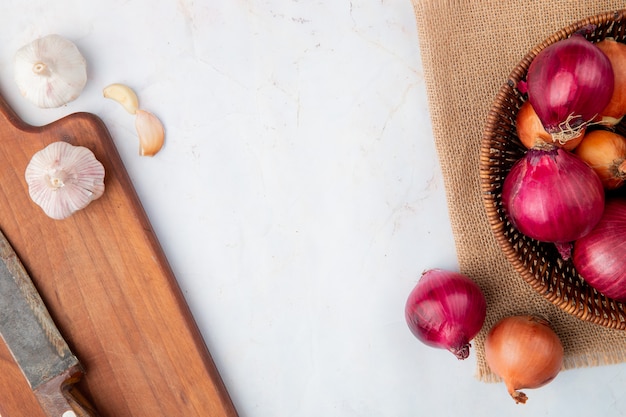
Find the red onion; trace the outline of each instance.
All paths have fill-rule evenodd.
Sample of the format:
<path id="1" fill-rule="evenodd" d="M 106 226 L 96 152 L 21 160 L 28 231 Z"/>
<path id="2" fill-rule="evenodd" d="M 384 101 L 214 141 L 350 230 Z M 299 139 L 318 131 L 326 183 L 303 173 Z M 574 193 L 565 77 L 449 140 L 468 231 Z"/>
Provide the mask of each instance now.
<path id="1" fill-rule="evenodd" d="M 594 44 L 578 33 L 554 43 L 539 52 L 529 66 L 527 77 L 528 98 L 545 128 L 557 141 L 564 143 L 571 138 L 578 136 L 580 130 L 588 125 L 608 104 L 612 97 L 614 86 L 614 72 L 608 57 Z"/>
<path id="2" fill-rule="evenodd" d="M 431 269 L 424 273 L 408 297 L 405 308 L 405 318 L 412 333 L 421 341 L 427 345 L 451 351 L 459 359 L 465 359 L 469 356 L 470 342 L 482 328 L 486 314 L 486 300 L 479 286 L 471 279 L 464 274 L 438 269 Z"/>
<path id="3" fill-rule="evenodd" d="M 602 184 L 596 173 L 585 163 L 574 155 L 558 147 L 549 146 L 544 148 L 534 148 L 527 151 L 526 155 L 516 162 L 505 179 L 502 191 L 503 208 L 514 227 L 527 236 L 540 241 L 555 243 L 563 259 L 570 259 L 571 243 L 590 232 L 600 219 L 604 205 L 604 192 Z"/>
<path id="4" fill-rule="evenodd" d="M 587 283 L 605 295 L 619 301 L 626 302 L 626 199 L 613 197 L 607 200 L 603 216 L 595 228 L 588 234 L 574 243 L 573 255 L 572 259 L 574 266 Z"/>

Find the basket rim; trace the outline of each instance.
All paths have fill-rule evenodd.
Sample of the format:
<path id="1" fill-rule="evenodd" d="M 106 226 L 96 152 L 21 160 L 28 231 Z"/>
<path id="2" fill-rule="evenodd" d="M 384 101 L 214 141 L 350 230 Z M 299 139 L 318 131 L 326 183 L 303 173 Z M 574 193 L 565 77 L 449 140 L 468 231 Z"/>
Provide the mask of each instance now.
<path id="1" fill-rule="evenodd" d="M 601 294 L 589 286 L 589 291 L 584 297 L 585 302 L 582 306 L 578 303 L 573 303 L 571 298 L 559 297 L 553 289 L 532 274 L 519 258 L 516 249 L 504 234 L 505 222 L 501 217 L 496 207 L 497 194 L 492 192 L 490 176 L 489 163 L 493 158 L 491 153 L 493 136 L 500 109 L 506 104 L 506 99 L 524 78 L 532 61 L 542 50 L 556 42 L 567 38 L 576 32 L 590 25 L 622 22 L 626 25 L 626 9 L 621 9 L 601 13 L 581 19 L 553 33 L 525 54 L 501 86 L 489 109 L 484 126 L 480 149 L 479 165 L 480 177 L 480 185 L 483 203 L 492 232 L 505 257 L 526 282 L 538 293 L 561 310 L 582 320 L 594 323 L 605 327 L 626 330 L 626 320 L 615 320 L 616 314 L 605 313 L 600 315 L 596 304 L 591 305 L 589 300 L 599 298 L 599 302 L 604 306 L 603 310 L 615 311 L 624 309 L 624 305 Z"/>

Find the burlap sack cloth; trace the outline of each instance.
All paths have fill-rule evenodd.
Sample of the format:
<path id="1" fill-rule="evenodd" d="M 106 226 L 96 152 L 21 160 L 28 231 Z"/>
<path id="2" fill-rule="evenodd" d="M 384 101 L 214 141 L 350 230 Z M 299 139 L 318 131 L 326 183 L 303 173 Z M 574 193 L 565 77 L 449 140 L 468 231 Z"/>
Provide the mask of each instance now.
<path id="1" fill-rule="evenodd" d="M 561 311 L 532 290 L 515 271 L 504 257 L 491 231 L 482 202 L 479 178 L 479 157 L 482 132 L 489 109 L 498 91 L 512 70 L 527 52 L 556 31 L 576 21 L 599 13 L 626 8 L 626 1 L 570 0 L 412 0 L 417 21 L 419 42 L 435 143 L 443 173 L 450 218 L 460 270 L 477 281 L 483 290 L 488 301 L 488 312 L 484 328 L 474 340 L 472 353 L 477 357 L 477 378 L 487 382 L 498 381 L 485 362 L 483 344 L 487 331 L 498 320 L 506 315 L 533 313 L 542 315 L 550 321 L 563 343 L 565 350 L 565 369 L 612 364 L 626 361 L 626 333 L 582 321 Z"/>

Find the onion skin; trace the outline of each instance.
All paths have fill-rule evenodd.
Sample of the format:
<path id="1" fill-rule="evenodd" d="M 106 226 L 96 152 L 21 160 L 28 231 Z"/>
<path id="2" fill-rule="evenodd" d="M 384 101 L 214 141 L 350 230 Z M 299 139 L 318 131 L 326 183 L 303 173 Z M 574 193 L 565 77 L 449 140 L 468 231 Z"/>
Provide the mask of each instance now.
<path id="1" fill-rule="evenodd" d="M 470 342 L 482 328 L 486 314 L 486 300 L 479 286 L 472 280 L 464 274 L 438 269 L 430 269 L 424 273 L 408 297 L 405 307 L 405 315 L 406 321 L 411 331 L 416 338 L 425 344 L 432 347 L 449 350 L 460 360 L 465 359 L 469 356 Z"/>
<path id="2" fill-rule="evenodd" d="M 527 151 L 526 155 L 516 162 L 505 179 L 502 190 L 502 201 L 504 210 L 511 223 L 523 234 L 539 241 L 555 243 L 565 261 L 570 257 L 571 243 L 590 232 L 601 218 L 605 200 L 603 186 L 598 176 L 587 164 L 571 153 L 560 148 L 552 146 L 545 149 L 534 148 Z"/>
<path id="3" fill-rule="evenodd" d="M 617 133 L 606 130 L 596 130 L 587 133 L 575 151 L 576 155 L 593 169 L 599 177 L 603 185 L 606 190 L 613 190 L 621 187 L 626 179 L 626 138 Z"/>
<path id="4" fill-rule="evenodd" d="M 593 121 L 608 104 L 614 91 L 614 78 L 612 66 L 607 56 L 594 44 L 577 33 L 568 38 L 555 42 L 539 52 L 530 64 L 527 75 L 528 98 L 546 130 L 563 143 L 580 133 L 580 128 Z"/>
<path id="5" fill-rule="evenodd" d="M 626 302 L 626 200 L 622 198 L 611 198 L 607 200 L 603 216 L 597 226 L 587 235 L 574 243 L 572 261 L 577 271 L 588 284 L 606 296 L 622 302 Z"/>
<path id="6" fill-rule="evenodd" d="M 523 145 L 528 149 L 539 146 L 540 147 L 550 144 L 561 147 L 566 150 L 570 151 L 576 148 L 583 138 L 584 133 L 586 129 L 583 128 L 578 136 L 569 140 L 563 144 L 559 142 L 555 142 L 551 134 L 546 131 L 532 106 L 529 101 L 525 101 L 520 108 L 516 117 L 516 128 L 518 137 Z"/>
<path id="7" fill-rule="evenodd" d="M 484 343 L 486 361 L 493 372 L 503 379 L 509 393 L 516 403 L 526 403 L 527 395 L 517 390 L 538 388 L 545 385 L 554 379 L 562 369 L 564 352 L 562 344 L 559 338 L 546 320 L 533 316 L 511 316 L 503 318 L 492 327 L 488 333 Z"/>
<path id="8" fill-rule="evenodd" d="M 626 113 L 626 45 L 610 38 L 606 38 L 595 45 L 602 51 L 603 51 L 611 63 L 614 74 L 614 88 L 612 96 L 608 104 L 600 114 L 598 118 L 603 125 L 612 126 L 618 124 Z"/>

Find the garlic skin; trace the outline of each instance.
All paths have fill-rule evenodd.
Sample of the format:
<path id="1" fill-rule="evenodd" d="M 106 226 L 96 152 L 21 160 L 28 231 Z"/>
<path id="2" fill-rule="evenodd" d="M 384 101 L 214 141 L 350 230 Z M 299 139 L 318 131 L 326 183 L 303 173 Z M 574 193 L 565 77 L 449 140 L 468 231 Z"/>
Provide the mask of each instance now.
<path id="1" fill-rule="evenodd" d="M 138 134 L 140 146 L 140 156 L 154 156 L 162 147 L 164 143 L 164 136 L 165 134 L 163 125 L 159 119 L 153 114 L 147 111 L 141 109 L 137 109 L 136 114 L 135 126 Z"/>
<path id="2" fill-rule="evenodd" d="M 14 59 L 14 78 L 22 96 L 37 106 L 43 108 L 56 108 L 75 100 L 83 90 L 87 81 L 87 68 L 86 61 L 75 44 L 59 35 L 52 34 L 35 40 L 19 49 L 16 53 Z"/>
<path id="3" fill-rule="evenodd" d="M 94 200 L 102 196 L 105 188 L 104 183 L 105 170 L 102 164 L 97 160 L 92 151 L 85 147 L 72 145 L 66 142 L 58 141 L 51 144 L 34 154 L 25 171 L 25 178 L 28 185 L 30 197 L 49 217 L 59 220 L 67 218 L 75 212 L 84 208 Z"/>

